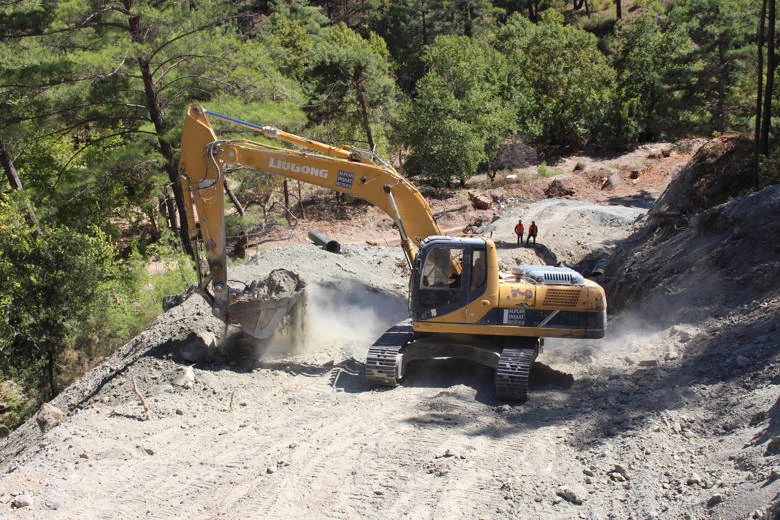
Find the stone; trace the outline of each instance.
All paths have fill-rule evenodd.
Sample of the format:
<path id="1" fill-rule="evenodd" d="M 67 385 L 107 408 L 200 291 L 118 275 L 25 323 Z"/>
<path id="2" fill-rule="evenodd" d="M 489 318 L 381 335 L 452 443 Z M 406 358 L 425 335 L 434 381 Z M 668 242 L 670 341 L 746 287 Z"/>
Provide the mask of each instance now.
<path id="1" fill-rule="evenodd" d="M 28 507 L 32 505 L 32 498 L 26 495 L 19 495 L 13 499 L 11 503 L 11 507 L 16 509 Z"/>
<path id="2" fill-rule="evenodd" d="M 174 385 L 189 389 L 193 388 L 195 380 L 194 369 L 190 366 L 186 366 L 178 376 L 174 378 L 173 383 Z"/>
<path id="3" fill-rule="evenodd" d="M 582 504 L 584 500 L 585 493 L 581 490 L 573 487 L 567 486 L 562 486 L 556 489 L 556 495 L 570 503 L 578 505 Z"/>
<path id="4" fill-rule="evenodd" d="M 776 436 L 771 439 L 767 445 L 766 452 L 767 455 L 773 455 L 780 454 L 780 436 Z"/>
<path id="5" fill-rule="evenodd" d="M 40 409 L 36 416 L 36 422 L 43 433 L 47 432 L 53 428 L 59 425 L 65 414 L 62 410 L 48 403 L 44 403 Z"/>
<path id="6" fill-rule="evenodd" d="M 469 192 L 468 195 L 472 205 L 475 209 L 479 209 L 484 210 L 492 208 L 492 199 L 491 199 L 484 195 L 478 194 L 473 192 Z"/>
<path id="7" fill-rule="evenodd" d="M 556 179 L 555 178 L 545 190 L 545 195 L 549 198 L 558 198 L 567 196 L 571 196 L 575 194 L 575 190 L 572 188 L 564 186 L 560 180 Z"/>

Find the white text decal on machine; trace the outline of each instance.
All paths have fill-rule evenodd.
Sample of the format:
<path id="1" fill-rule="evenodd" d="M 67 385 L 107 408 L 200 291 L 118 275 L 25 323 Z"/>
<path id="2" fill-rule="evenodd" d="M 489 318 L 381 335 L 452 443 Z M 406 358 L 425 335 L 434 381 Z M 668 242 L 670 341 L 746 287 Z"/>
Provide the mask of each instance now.
<path id="1" fill-rule="evenodd" d="M 327 179 L 329 174 L 327 169 L 323 169 L 312 167 L 305 165 L 300 165 L 295 163 L 277 159 L 272 156 L 269 160 L 269 167 L 277 170 L 288 171 L 295 173 L 299 173 Z"/>
<path id="2" fill-rule="evenodd" d="M 503 318 L 503 323 L 508 324 L 521 325 L 525 325 L 525 309 L 504 309 Z"/>
<path id="3" fill-rule="evenodd" d="M 336 185 L 342 187 L 346 188 L 351 189 L 353 184 L 354 178 L 354 174 L 347 171 L 339 170 Z"/>

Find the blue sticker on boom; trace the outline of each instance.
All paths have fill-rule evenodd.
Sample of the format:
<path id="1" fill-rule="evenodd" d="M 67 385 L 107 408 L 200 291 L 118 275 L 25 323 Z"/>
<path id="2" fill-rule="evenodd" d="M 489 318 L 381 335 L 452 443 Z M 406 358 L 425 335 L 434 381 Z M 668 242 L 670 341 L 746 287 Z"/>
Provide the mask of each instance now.
<path id="1" fill-rule="evenodd" d="M 352 189 L 354 178 L 354 174 L 347 171 L 339 170 L 337 177 L 336 185 L 345 188 Z"/>

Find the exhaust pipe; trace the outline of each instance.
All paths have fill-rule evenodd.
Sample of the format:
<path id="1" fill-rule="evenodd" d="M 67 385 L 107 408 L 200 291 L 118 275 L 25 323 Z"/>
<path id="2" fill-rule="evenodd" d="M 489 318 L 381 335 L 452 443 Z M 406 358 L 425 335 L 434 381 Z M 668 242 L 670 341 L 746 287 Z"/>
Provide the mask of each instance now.
<path id="1" fill-rule="evenodd" d="M 323 246 L 328 252 L 335 253 L 340 253 L 340 243 L 332 239 L 319 230 L 313 229 L 308 232 L 309 239 L 313 241 L 316 245 Z"/>

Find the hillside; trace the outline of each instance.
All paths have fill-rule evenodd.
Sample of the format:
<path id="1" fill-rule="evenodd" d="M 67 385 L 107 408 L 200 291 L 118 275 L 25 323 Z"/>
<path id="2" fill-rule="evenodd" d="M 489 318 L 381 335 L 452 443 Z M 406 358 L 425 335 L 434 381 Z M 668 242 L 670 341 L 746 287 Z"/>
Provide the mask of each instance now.
<path id="1" fill-rule="evenodd" d="M 226 333 L 198 296 L 164 313 L 152 326 L 50 403 L 66 414 L 49 422 L 30 420 L 3 441 L 0 466 L 0 516 L 7 518 L 400 518 L 662 518 L 667 519 L 780 518 L 780 356 L 777 326 L 780 316 L 780 189 L 775 186 L 734 198 L 741 190 L 728 183 L 732 199 L 698 189 L 699 199 L 689 195 L 712 171 L 730 156 L 676 147 L 668 157 L 648 147 L 618 158 L 569 157 L 553 163 L 555 178 L 526 178 L 468 187 L 494 200 L 491 210 L 469 210 L 467 194 L 452 191 L 431 202 L 445 229 L 478 226 L 498 243 L 503 266 L 532 262 L 565 263 L 588 273 L 598 258 L 610 259 L 601 279 L 611 302 L 609 332 L 604 340 L 549 340 L 533 369 L 529 402 L 513 406 L 495 401 L 491 370 L 451 360 L 412 364 L 403 386 L 388 390 L 367 387 L 361 375 L 367 347 L 384 328 L 406 315 L 406 267 L 389 221 L 361 206 L 349 209 L 361 218 L 301 224 L 290 237 L 256 245 L 256 255 L 231 271 L 231 277 L 250 281 L 279 266 L 298 272 L 310 286 L 306 335 L 294 348 L 283 338 L 257 345 L 231 330 Z M 541 225 L 538 248 L 516 247 L 511 228 L 519 217 Z M 332 254 L 306 241 L 306 231 L 316 226 L 342 242 L 341 254 Z M 556 179 L 575 194 L 547 199 L 543 192 Z"/>

